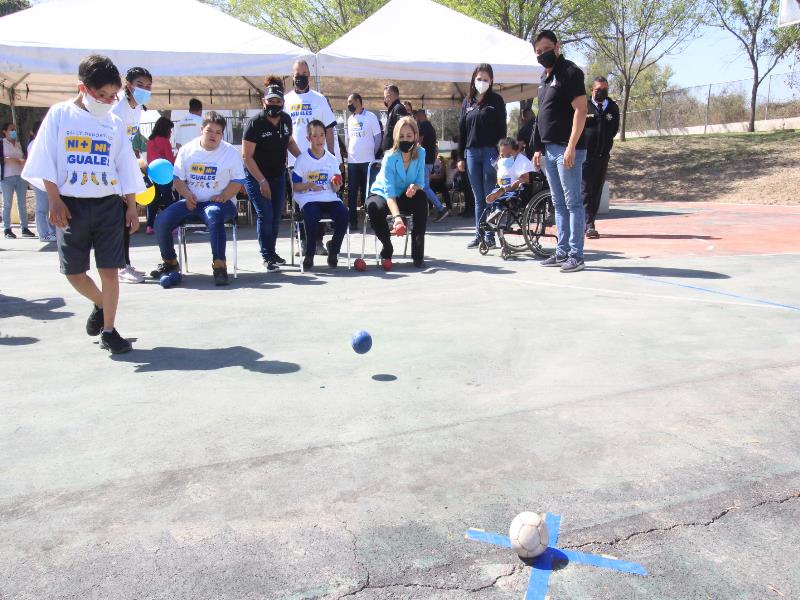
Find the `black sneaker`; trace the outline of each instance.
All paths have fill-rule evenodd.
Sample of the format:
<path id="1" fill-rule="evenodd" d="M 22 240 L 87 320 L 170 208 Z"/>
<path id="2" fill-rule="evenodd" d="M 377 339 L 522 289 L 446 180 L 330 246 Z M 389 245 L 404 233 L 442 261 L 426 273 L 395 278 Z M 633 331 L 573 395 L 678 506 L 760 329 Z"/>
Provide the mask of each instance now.
<path id="1" fill-rule="evenodd" d="M 176 260 L 175 264 L 164 262 L 160 263 L 155 270 L 151 271 L 150 276 L 158 281 L 161 277 L 161 276 L 172 272 L 178 272 L 180 269 L 179 265 Z"/>
<path id="2" fill-rule="evenodd" d="M 560 256 L 554 253 L 554 255 L 545 260 L 539 263 L 542 267 L 560 267 L 566 262 L 567 258 L 566 256 Z"/>
<path id="3" fill-rule="evenodd" d="M 314 255 L 310 254 L 306 256 L 305 257 L 303 261 L 303 269 L 305 270 L 309 270 L 313 269 L 314 263 Z"/>
<path id="4" fill-rule="evenodd" d="M 280 271 L 280 266 L 271 259 L 263 262 L 265 268 L 268 273 L 276 273 Z"/>
<path id="5" fill-rule="evenodd" d="M 217 267 L 213 269 L 213 275 L 214 281 L 216 286 L 224 286 L 229 284 L 229 279 L 226 267 Z"/>
<path id="6" fill-rule="evenodd" d="M 11 229 L 5 229 L 4 232 L 4 237 L 7 239 L 16 239 L 17 237 L 13 232 Z"/>
<path id="7" fill-rule="evenodd" d="M 338 254 L 333 252 L 331 248 L 332 241 L 328 241 L 326 244 L 326 248 L 328 255 L 327 260 L 328 266 L 332 268 L 336 268 L 338 264 Z"/>
<path id="8" fill-rule="evenodd" d="M 105 350 L 109 350 L 113 354 L 119 354 L 126 353 L 132 350 L 132 344 L 127 340 L 121 337 L 117 330 L 115 328 L 110 332 L 101 332 L 101 338 L 100 347 Z"/>
<path id="9" fill-rule="evenodd" d="M 98 335 L 102 332 L 104 321 L 104 316 L 103 309 L 94 305 L 93 310 L 86 322 L 86 331 L 88 335 L 94 337 Z"/>
<path id="10" fill-rule="evenodd" d="M 577 272 L 582 270 L 586 267 L 582 258 L 573 257 L 569 257 L 563 264 L 561 268 L 560 272 L 564 273 Z"/>
<path id="11" fill-rule="evenodd" d="M 445 209 L 438 213 L 438 214 L 434 222 L 437 223 L 441 221 L 451 214 L 449 209 Z"/>
<path id="12" fill-rule="evenodd" d="M 271 262 L 277 265 L 281 266 L 286 265 L 286 260 L 281 257 L 280 257 L 277 253 L 272 255 L 268 262 Z"/>
<path id="13" fill-rule="evenodd" d="M 27 228 L 23 228 L 21 232 L 22 237 L 27 238 L 32 238 L 37 237 L 36 235 Z"/>
<path id="14" fill-rule="evenodd" d="M 425 264 L 423 259 L 419 258 L 421 259 L 413 259 L 413 263 L 414 267 L 419 268 L 424 268 Z"/>
<path id="15" fill-rule="evenodd" d="M 480 241 L 478 238 L 474 238 L 466 247 L 468 248 L 466 249 L 472 249 L 476 248 L 480 245 Z"/>

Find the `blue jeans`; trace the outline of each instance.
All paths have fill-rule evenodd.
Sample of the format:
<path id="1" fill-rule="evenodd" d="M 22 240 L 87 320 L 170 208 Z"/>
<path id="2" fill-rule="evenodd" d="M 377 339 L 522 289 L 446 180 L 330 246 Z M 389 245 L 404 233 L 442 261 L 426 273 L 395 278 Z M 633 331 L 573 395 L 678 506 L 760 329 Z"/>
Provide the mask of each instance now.
<path id="1" fill-rule="evenodd" d="M 49 205 L 49 201 L 47 192 L 34 187 L 35 199 L 36 203 L 35 208 L 35 220 L 37 232 L 39 239 L 43 240 L 46 235 L 56 235 L 56 228 L 48 221 Z"/>
<path id="2" fill-rule="evenodd" d="M 342 242 L 347 231 L 348 223 L 348 210 L 341 201 L 332 202 L 308 202 L 303 206 L 302 211 L 306 231 L 316 231 L 324 212 L 334 221 L 334 232 L 330 251 L 330 255 L 337 255 L 340 251 Z M 311 256 L 315 255 L 317 241 L 316 236 L 306 235 L 306 255 Z"/>
<path id="3" fill-rule="evenodd" d="M 563 162 L 566 145 L 546 144 L 545 151 L 542 156 L 543 167 L 546 173 L 554 205 L 558 240 L 556 254 L 561 257 L 568 256 L 583 259 L 585 225 L 585 211 L 581 193 L 582 169 L 586 156 L 586 150 L 576 150 L 575 163 L 572 168 L 565 168 Z"/>
<path id="4" fill-rule="evenodd" d="M 430 203 L 440 212 L 444 211 L 444 207 L 442 203 L 438 198 L 436 194 L 432 189 L 430 183 L 430 179 L 434 164 L 425 164 L 425 184 L 424 191 Z"/>
<path id="5" fill-rule="evenodd" d="M 245 188 L 251 203 L 256 213 L 256 230 L 262 259 L 266 261 L 276 256 L 276 242 L 279 234 L 281 218 L 284 209 L 286 197 L 286 172 L 278 176 L 266 179 L 271 191 L 271 198 L 267 199 L 262 195 L 257 180 L 248 174 L 245 181 Z"/>
<path id="6" fill-rule="evenodd" d="M 27 183 L 20 175 L 12 175 L 4 178 L 0 183 L 0 188 L 2 192 L 2 201 L 3 206 L 2 210 L 3 224 L 4 229 L 11 229 L 11 214 L 13 195 L 16 191 L 17 203 L 21 228 L 24 229 L 28 228 L 26 199 Z"/>
<path id="7" fill-rule="evenodd" d="M 497 175 L 495 167 L 492 163 L 498 158 L 498 150 L 494 147 L 483 147 L 481 148 L 467 148 L 465 154 L 468 175 L 475 202 L 475 214 L 476 236 L 477 238 L 481 215 L 485 208 L 485 197 L 497 186 Z M 493 240 L 493 234 L 487 234 L 486 241 Z"/>
<path id="8" fill-rule="evenodd" d="M 199 218 L 207 225 L 213 260 L 225 260 L 226 235 L 224 225 L 226 221 L 233 219 L 236 215 L 236 207 L 232 201 L 227 201 L 223 203 L 208 202 L 198 202 L 194 210 L 188 209 L 185 198 L 174 203 L 157 215 L 155 223 L 156 237 L 163 260 L 173 260 L 177 258 L 173 240 L 172 231 L 192 216 Z"/>

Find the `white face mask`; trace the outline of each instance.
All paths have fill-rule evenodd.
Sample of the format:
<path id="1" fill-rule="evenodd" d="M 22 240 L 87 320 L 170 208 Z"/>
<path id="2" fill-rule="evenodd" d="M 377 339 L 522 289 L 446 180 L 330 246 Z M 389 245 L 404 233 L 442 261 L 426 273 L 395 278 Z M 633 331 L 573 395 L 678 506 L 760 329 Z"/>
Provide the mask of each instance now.
<path id="1" fill-rule="evenodd" d="M 474 83 L 475 87 L 479 94 L 484 94 L 489 88 L 491 84 L 488 82 L 476 79 Z"/>
<path id="2" fill-rule="evenodd" d="M 113 107 L 113 104 L 106 104 L 95 99 L 87 92 L 83 92 L 83 104 L 91 115 L 99 119 L 104 118 L 110 111 Z"/>

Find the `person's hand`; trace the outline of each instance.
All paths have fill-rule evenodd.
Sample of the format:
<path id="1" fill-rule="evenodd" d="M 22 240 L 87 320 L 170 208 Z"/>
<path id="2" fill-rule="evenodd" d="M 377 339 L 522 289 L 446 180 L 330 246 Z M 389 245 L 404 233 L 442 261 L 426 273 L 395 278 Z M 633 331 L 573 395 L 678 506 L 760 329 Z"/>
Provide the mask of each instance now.
<path id="1" fill-rule="evenodd" d="M 221 194 L 213 195 L 210 199 L 211 202 L 218 203 L 222 203 L 226 202 L 226 198 Z"/>
<path id="2" fill-rule="evenodd" d="M 536 151 L 533 155 L 533 162 L 536 169 L 541 169 L 541 162 L 542 154 L 540 151 Z"/>
<path id="3" fill-rule="evenodd" d="M 324 190 L 321 186 L 314 184 L 310 184 L 307 189 L 307 191 L 314 192 L 319 192 Z"/>
<path id="4" fill-rule="evenodd" d="M 189 192 L 185 198 L 187 207 L 189 210 L 193 210 L 196 208 L 197 204 L 197 200 L 195 196 L 192 192 Z"/>
<path id="5" fill-rule="evenodd" d="M 465 161 L 460 159 L 457 163 L 457 167 L 458 171 L 462 172 L 466 172 L 466 168 Z"/>
<path id="6" fill-rule="evenodd" d="M 140 226 L 138 213 L 135 201 L 130 200 L 127 205 L 126 213 L 125 218 L 125 226 L 129 228 L 130 235 L 134 233 L 138 230 Z"/>
<path id="7" fill-rule="evenodd" d="M 411 183 L 408 187 L 405 193 L 405 194 L 408 198 L 412 198 L 421 188 L 415 184 Z"/>
<path id="8" fill-rule="evenodd" d="M 402 217 L 398 216 L 394 218 L 393 231 L 394 235 L 400 237 L 405 235 L 407 230 L 405 223 L 402 218 Z"/>
<path id="9" fill-rule="evenodd" d="M 567 147 L 564 154 L 563 161 L 565 168 L 573 168 L 575 164 L 575 160 L 576 152 L 575 148 L 568 146 Z"/>
<path id="10" fill-rule="evenodd" d="M 265 199 L 270 200 L 271 198 L 271 189 L 268 182 L 265 178 L 259 185 L 259 190 L 261 194 Z"/>
<path id="11" fill-rule="evenodd" d="M 67 228 L 72 215 L 66 205 L 60 197 L 56 199 L 50 199 L 48 220 L 56 227 L 63 229 Z"/>

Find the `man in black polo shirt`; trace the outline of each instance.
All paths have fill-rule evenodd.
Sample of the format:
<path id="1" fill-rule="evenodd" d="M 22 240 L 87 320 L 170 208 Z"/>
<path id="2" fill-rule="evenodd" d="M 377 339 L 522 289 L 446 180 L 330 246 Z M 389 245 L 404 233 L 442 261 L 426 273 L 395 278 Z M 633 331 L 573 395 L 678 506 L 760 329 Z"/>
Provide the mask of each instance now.
<path id="1" fill-rule="evenodd" d="M 382 151 L 386 152 L 392 148 L 394 140 L 393 136 L 396 123 L 403 117 L 409 115 L 406 109 L 399 99 L 399 88 L 395 85 L 387 84 L 384 89 L 384 103 L 388 110 L 386 130 L 384 134 Z"/>
<path id="2" fill-rule="evenodd" d="M 534 48 L 538 62 L 545 68 L 538 94 L 539 113 L 534 130 L 534 165 L 545 170 L 551 192 L 555 211 L 558 240 L 556 251 L 553 256 L 542 262 L 542 266 L 560 266 L 563 273 L 584 270 L 583 254 L 585 221 L 585 212 L 581 192 L 582 167 L 586 157 L 585 140 L 583 134 L 587 111 L 587 102 L 583 72 L 573 63 L 562 56 L 560 45 L 555 34 L 548 30 L 543 30 L 534 39 Z"/>
<path id="3" fill-rule="evenodd" d="M 600 238 L 595 226 L 595 220 L 599 207 L 614 139 L 619 129 L 620 119 L 619 109 L 616 103 L 608 97 L 609 85 L 606 77 L 598 76 L 593 81 L 592 96 L 588 103 L 588 110 L 585 131 L 587 154 L 582 173 L 582 189 L 583 201 L 586 212 L 586 237 L 593 239 Z"/>

